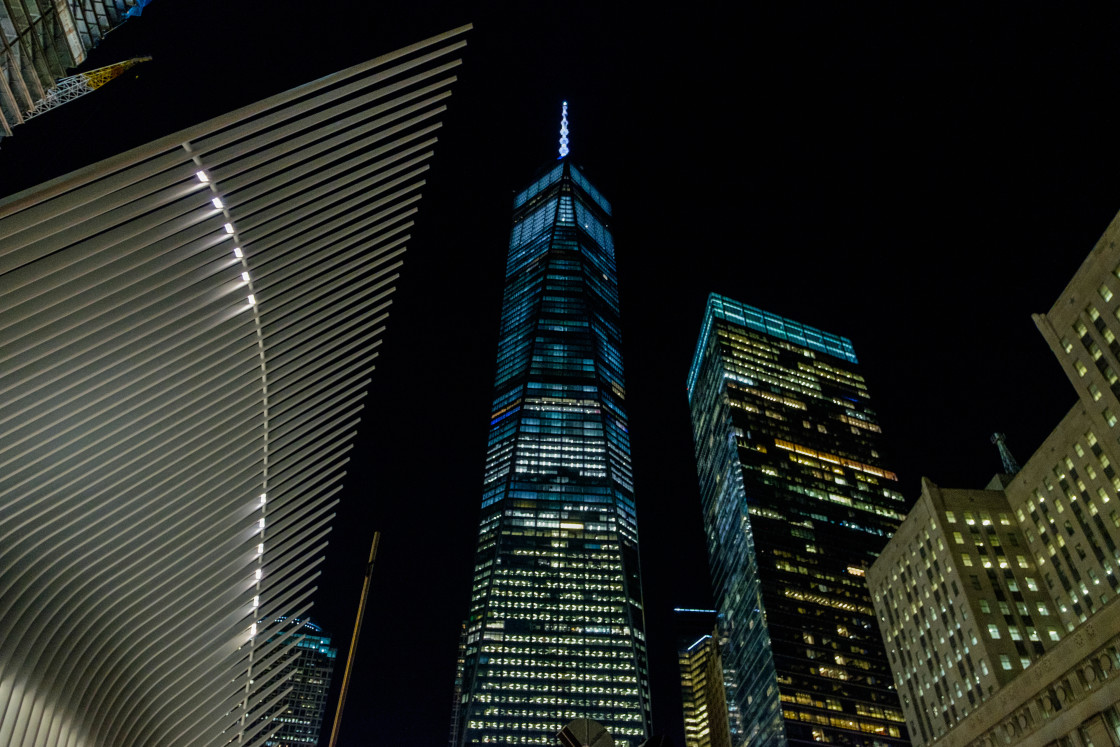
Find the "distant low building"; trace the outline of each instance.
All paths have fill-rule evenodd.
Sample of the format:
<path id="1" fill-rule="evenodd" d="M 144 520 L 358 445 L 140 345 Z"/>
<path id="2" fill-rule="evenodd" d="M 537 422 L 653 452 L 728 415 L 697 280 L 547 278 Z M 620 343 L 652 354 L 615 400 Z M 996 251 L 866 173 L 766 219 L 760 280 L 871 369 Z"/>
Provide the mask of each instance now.
<path id="1" fill-rule="evenodd" d="M 714 610 L 676 609 L 674 615 L 678 646 L 678 659 L 681 677 L 681 690 L 685 737 L 685 747 L 731 747 L 731 741 L 722 660 L 720 654 L 719 614 Z"/>
<path id="2" fill-rule="evenodd" d="M 869 573 L 869 583 L 914 743 L 969 747 L 1120 744 L 1120 578 L 1120 476 L 1113 465 L 1120 464 L 1120 224 L 1118 215 L 1048 313 L 1035 316 L 1035 321 L 1077 390 L 1080 399 L 1017 474 L 998 478 L 985 491 L 943 490 L 924 480 L 922 497 Z"/>

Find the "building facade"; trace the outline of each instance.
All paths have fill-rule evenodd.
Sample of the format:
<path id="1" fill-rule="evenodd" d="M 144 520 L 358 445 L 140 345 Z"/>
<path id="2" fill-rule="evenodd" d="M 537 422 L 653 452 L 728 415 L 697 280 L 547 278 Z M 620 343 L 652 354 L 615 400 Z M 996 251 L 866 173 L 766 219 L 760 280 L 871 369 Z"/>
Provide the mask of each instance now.
<path id="1" fill-rule="evenodd" d="M 261 678 L 287 692 L 270 717 L 274 725 L 280 725 L 266 743 L 266 747 L 316 747 L 319 742 L 337 651 L 319 626 L 309 620 L 290 618 L 283 621 L 285 625 L 275 634 L 285 648 L 276 668 L 277 677 L 270 677 L 270 672 L 263 673 Z"/>
<path id="2" fill-rule="evenodd" d="M 606 727 L 620 745 L 635 745 L 647 736 L 649 723 L 648 671 L 619 326 L 619 305 L 613 241 L 609 228 L 611 205 L 569 159 L 563 158 L 516 195 L 507 266 L 470 615 L 467 623 L 458 736 L 461 744 L 552 745 L 558 731 L 574 718 L 592 719 Z"/>
<path id="3" fill-rule="evenodd" d="M 674 618 L 677 635 L 685 741 L 685 747 L 732 747 L 721 654 L 721 641 L 718 614 L 715 610 L 674 609 Z"/>
<path id="4" fill-rule="evenodd" d="M 896 476 L 883 466 L 879 451 L 882 437 L 851 341 L 714 294 L 709 299 L 688 383 L 704 520 L 716 605 L 728 628 L 723 655 L 733 744 L 768 745 L 827 743 L 854 745 L 906 745 L 906 732 L 865 581 L 865 572 L 904 516 Z"/>
<path id="5" fill-rule="evenodd" d="M 983 491 L 946 491 L 924 481 L 922 498 L 870 574 L 894 673 L 918 744 L 987 747 L 1011 743 L 1028 747 L 1120 745 L 1120 578 L 1120 477 L 1115 466 L 1120 458 L 1120 219 L 1117 215 L 1048 313 L 1035 315 L 1035 321 L 1077 391 L 1079 399 L 1018 473 Z M 939 589 L 940 614 L 914 609 L 911 598 L 902 599 L 892 582 L 905 574 L 912 581 L 911 596 L 924 598 Z M 966 512 L 969 498 L 984 495 L 986 513 Z M 960 621 L 963 634 L 948 635 Z"/>
<path id="6" fill-rule="evenodd" d="M 0 744 L 17 746 L 166 744 L 187 747 L 266 744 L 284 689 L 266 687 L 265 671 L 282 676 L 286 653 L 280 615 L 303 616 L 309 609 L 394 284 L 445 101 L 465 27 L 412 45 L 202 123 L 0 200 L 0 348 L 4 361 L 0 389 Z"/>
<path id="7" fill-rule="evenodd" d="M 998 483 L 985 490 L 947 490 L 923 478 L 921 498 L 866 576 L 913 743 L 924 746 L 944 733 L 1033 663 L 1066 634 L 1055 605 L 1044 587 L 1037 563 Z"/>

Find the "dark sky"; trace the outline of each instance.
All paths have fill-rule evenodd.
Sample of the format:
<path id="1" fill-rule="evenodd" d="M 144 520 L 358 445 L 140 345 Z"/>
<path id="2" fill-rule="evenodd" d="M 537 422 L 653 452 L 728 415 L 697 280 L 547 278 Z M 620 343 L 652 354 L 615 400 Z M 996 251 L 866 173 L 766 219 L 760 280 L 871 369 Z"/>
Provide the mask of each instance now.
<path id="1" fill-rule="evenodd" d="M 1076 398 L 1029 317 L 1049 307 L 1120 206 L 1117 90 L 1120 85 L 1120 13 L 1116 6 L 1048 3 L 765 3 L 742 7 L 678 5 L 663 13 L 603 9 L 596 3 L 308 3 L 159 0 L 111 35 L 90 61 L 95 66 L 142 53 L 156 57 L 127 78 L 22 128 L 0 146 L 0 195 L 461 23 L 475 24 L 436 154 L 331 542 L 314 614 L 341 646 L 348 642 L 371 532 L 384 532 L 341 741 L 345 745 L 446 745 L 458 628 L 467 608 L 512 193 L 555 156 L 560 100 L 569 100 L 572 157 L 612 202 L 623 311 L 625 359 L 653 675 L 654 727 L 683 744 L 670 608 L 710 604 L 684 383 L 706 296 L 712 290 L 852 339 L 877 405 L 903 494 L 916 498 L 922 474 L 950 488 L 982 486 L 1000 464 L 989 434 L 1002 429 L 1022 462 Z"/>

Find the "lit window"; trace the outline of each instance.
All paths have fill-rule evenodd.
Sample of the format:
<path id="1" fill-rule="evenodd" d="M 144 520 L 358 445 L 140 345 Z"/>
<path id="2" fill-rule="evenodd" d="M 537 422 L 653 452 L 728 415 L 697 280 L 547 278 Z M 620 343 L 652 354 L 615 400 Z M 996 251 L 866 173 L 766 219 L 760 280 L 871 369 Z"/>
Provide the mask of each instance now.
<path id="1" fill-rule="evenodd" d="M 1107 285 L 1103 284 L 1098 289 L 1099 295 L 1108 303 L 1114 295 Z"/>
<path id="2" fill-rule="evenodd" d="M 1000 654 L 1000 661 L 1002 669 L 1007 670 L 1012 669 L 1012 665 L 1009 656 L 1005 654 Z"/>
<path id="3" fill-rule="evenodd" d="M 993 640 L 1000 639 L 1000 633 L 997 624 L 989 624 L 988 629 L 989 635 Z"/>

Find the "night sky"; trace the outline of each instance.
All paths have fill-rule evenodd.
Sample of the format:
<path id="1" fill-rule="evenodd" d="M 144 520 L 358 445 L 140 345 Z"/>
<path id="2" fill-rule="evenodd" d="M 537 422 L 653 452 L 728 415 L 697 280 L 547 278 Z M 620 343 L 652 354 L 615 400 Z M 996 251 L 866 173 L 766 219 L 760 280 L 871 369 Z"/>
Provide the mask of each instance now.
<path id="1" fill-rule="evenodd" d="M 571 157 L 614 205 L 628 397 L 653 679 L 654 727 L 683 745 L 671 608 L 711 604 L 684 383 L 707 294 L 713 291 L 853 339 L 892 451 L 887 457 L 907 498 L 916 499 L 923 474 L 947 487 L 981 487 L 1000 466 L 990 433 L 1005 430 L 1011 450 L 1024 462 L 1076 398 L 1030 318 L 1049 308 L 1119 207 L 1120 9 L 1052 3 L 883 3 L 762 3 L 748 9 L 693 5 L 636 13 L 589 4 L 331 3 L 157 0 L 92 54 L 90 68 L 144 53 L 156 58 L 105 88 L 25 126 L 0 144 L 1 195 L 454 26 L 474 22 L 427 186 L 329 547 L 313 615 L 343 648 L 349 640 L 371 534 L 384 533 L 341 739 L 343 745 L 444 745 L 447 741 L 459 624 L 467 610 L 512 195 L 555 158 L 560 101 L 570 102 Z"/>

